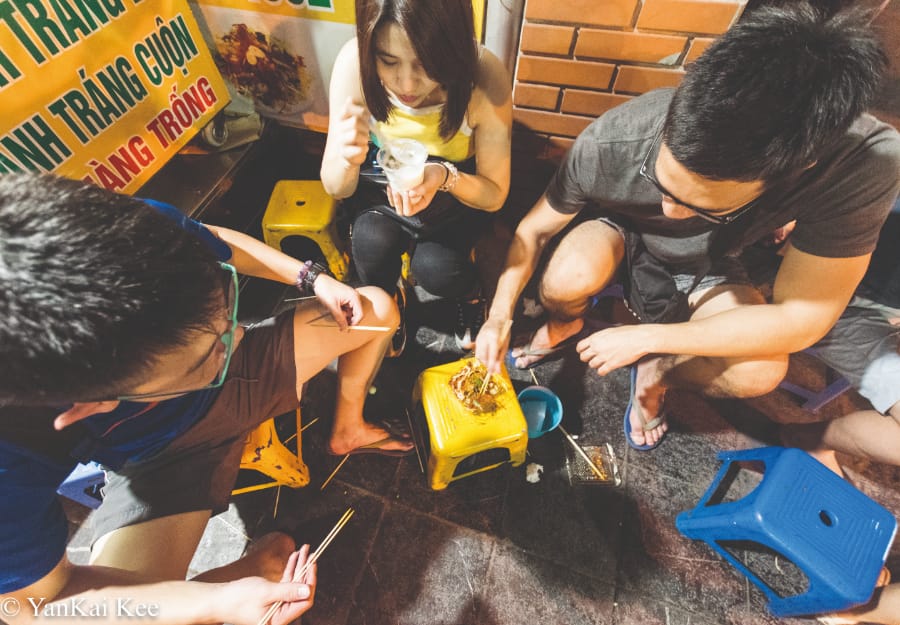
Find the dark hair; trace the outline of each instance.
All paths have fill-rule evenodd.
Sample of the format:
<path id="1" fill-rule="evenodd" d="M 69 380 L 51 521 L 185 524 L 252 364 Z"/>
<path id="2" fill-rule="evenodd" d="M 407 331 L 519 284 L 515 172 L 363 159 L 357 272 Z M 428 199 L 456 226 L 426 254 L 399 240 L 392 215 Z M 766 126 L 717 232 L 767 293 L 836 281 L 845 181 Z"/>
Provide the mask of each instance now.
<path id="1" fill-rule="evenodd" d="M 442 112 L 439 130 L 442 137 L 447 141 L 457 132 L 464 119 L 478 72 L 478 51 L 475 39 L 471 0 L 356 0 L 356 18 L 361 80 L 367 106 L 375 118 L 382 122 L 386 122 L 393 109 L 376 71 L 376 34 L 379 28 L 390 23 L 396 24 L 406 33 L 427 75 L 447 92 L 447 101 Z"/>
<path id="2" fill-rule="evenodd" d="M 0 403 L 49 405 L 111 398 L 129 389 L 164 352 L 187 343 L 193 331 L 206 328 L 221 305 L 222 282 L 216 257 L 205 243 L 144 202 L 82 183 L 49 175 L 9 174 L 0 176 L 0 396 Z"/>
<path id="3" fill-rule="evenodd" d="M 720 37 L 688 70 L 670 105 L 664 128 L 664 138 L 675 159 L 692 172 L 711 179 L 774 182 L 797 173 L 812 164 L 842 136 L 853 121 L 865 111 L 877 90 L 888 60 L 868 22 L 868 13 L 856 10 L 842 11 L 828 17 L 805 2 L 794 2 L 781 7 L 763 7 L 752 12 Z"/>

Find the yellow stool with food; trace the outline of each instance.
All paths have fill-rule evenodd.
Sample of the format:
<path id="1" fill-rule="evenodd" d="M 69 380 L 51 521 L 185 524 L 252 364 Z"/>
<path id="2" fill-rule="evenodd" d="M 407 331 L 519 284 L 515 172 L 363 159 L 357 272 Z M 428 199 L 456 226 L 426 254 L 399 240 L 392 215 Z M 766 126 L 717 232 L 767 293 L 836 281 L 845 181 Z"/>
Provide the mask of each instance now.
<path id="1" fill-rule="evenodd" d="M 524 462 L 528 440 L 526 423 L 507 372 L 505 368 L 484 382 L 486 370 L 474 357 L 426 369 L 419 375 L 414 391 L 414 403 L 418 423 L 424 422 L 428 432 L 421 432 L 420 441 L 427 457 L 427 475 L 430 487 L 434 490 L 444 489 L 452 481 L 491 469 L 507 463 L 517 466 Z"/>
<path id="2" fill-rule="evenodd" d="M 336 201 L 326 192 L 320 180 L 281 180 L 275 185 L 262 220 L 263 237 L 266 244 L 281 251 L 283 239 L 290 236 L 298 236 L 307 238 L 318 245 L 331 271 L 338 280 L 342 280 L 347 272 L 348 260 L 335 223 Z"/>

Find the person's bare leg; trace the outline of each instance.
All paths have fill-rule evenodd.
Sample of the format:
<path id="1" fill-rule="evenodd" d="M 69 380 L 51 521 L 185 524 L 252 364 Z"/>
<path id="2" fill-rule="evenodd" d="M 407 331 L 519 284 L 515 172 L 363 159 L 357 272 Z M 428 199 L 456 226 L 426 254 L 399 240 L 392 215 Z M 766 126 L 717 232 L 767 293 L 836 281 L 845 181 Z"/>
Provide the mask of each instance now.
<path id="1" fill-rule="evenodd" d="M 822 618 L 823 622 L 841 624 L 870 623 L 878 625 L 900 625 L 900 583 L 895 583 L 876 590 L 872 600 L 864 606 L 844 612 L 832 614 Z"/>
<path id="2" fill-rule="evenodd" d="M 337 394 L 334 423 L 329 450 L 336 454 L 344 454 L 356 448 L 388 437 L 389 433 L 381 428 L 366 422 L 363 417 L 363 407 L 370 386 L 395 329 L 399 323 L 399 315 L 394 300 L 383 291 L 373 287 L 364 287 L 358 290 L 362 296 L 364 315 L 358 325 L 387 327 L 389 331 L 350 330 L 342 333 L 335 327 L 311 325 L 310 321 L 322 313 L 322 309 L 315 305 L 298 307 L 294 317 L 294 345 L 298 398 L 305 382 L 338 358 L 337 379 Z M 383 445 L 384 450 L 406 450 L 411 448 L 412 442 L 390 441 Z"/>
<path id="3" fill-rule="evenodd" d="M 188 567 L 205 529 L 211 514 L 209 510 L 171 515 L 116 529 L 100 537 L 92 546 L 90 565 L 103 566 L 140 573 L 153 580 L 184 580 L 187 573 Z"/>
<path id="4" fill-rule="evenodd" d="M 564 237 L 550 259 L 540 282 L 540 299 L 549 317 L 548 321 L 535 332 L 529 345 L 512 348 L 512 355 L 516 360 L 516 367 L 525 368 L 542 358 L 540 354 L 529 355 L 529 353 L 552 348 L 581 330 L 583 326 L 583 315 L 587 307 L 588 298 L 601 290 L 610 282 L 624 254 L 624 245 L 621 234 L 604 222 L 593 220 L 578 225 Z"/>
<path id="5" fill-rule="evenodd" d="M 92 547 L 90 564 L 136 573 L 145 581 L 183 580 L 210 517 L 210 510 L 171 515 L 116 529 L 100 537 Z M 249 576 L 262 576 L 278 582 L 290 554 L 295 548 L 293 539 L 285 534 L 276 532 L 264 536 L 254 543 L 246 555 L 232 563 L 206 572 L 194 578 L 199 581 L 218 582 L 230 581 Z"/>
<path id="6" fill-rule="evenodd" d="M 766 358 L 748 359 L 666 355 L 644 359 L 638 364 L 635 392 L 635 402 L 643 413 L 643 420 L 634 407 L 630 415 L 633 442 L 638 445 L 657 442 L 668 426 L 664 421 L 655 428 L 645 431 L 642 426 L 659 415 L 666 389 L 675 388 L 690 390 L 714 397 L 753 397 L 767 393 L 774 389 L 787 373 L 788 354 Z M 692 319 L 700 319 L 741 306 L 765 303 L 764 298 L 755 288 L 744 285 L 723 285 L 691 294 L 690 301 L 693 308 Z"/>
<path id="7" fill-rule="evenodd" d="M 244 556 L 231 563 L 204 572 L 191 579 L 195 581 L 218 583 L 232 581 L 246 577 L 255 576 L 260 576 L 272 581 L 279 582 L 290 554 L 299 547 L 289 535 L 281 532 L 271 532 L 251 542 Z"/>

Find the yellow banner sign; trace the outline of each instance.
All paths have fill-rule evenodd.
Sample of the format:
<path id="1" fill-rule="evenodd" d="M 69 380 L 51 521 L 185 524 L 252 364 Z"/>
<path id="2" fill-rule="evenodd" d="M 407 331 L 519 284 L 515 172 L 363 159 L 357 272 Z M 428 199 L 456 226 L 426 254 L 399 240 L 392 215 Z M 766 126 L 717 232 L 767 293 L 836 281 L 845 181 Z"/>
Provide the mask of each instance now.
<path id="1" fill-rule="evenodd" d="M 82 179 L 118 192 L 134 192 L 228 103 L 228 93 L 185 0 L 42 0 L 14 1 L 0 0 L 0 174 L 18 171 L 54 172 L 71 178 Z"/>

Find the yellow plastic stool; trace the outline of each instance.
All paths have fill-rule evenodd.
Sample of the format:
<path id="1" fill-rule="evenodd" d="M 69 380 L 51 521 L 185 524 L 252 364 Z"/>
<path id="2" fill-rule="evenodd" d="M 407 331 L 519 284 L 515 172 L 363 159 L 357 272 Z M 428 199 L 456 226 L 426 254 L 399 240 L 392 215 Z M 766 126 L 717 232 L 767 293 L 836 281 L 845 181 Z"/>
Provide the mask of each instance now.
<path id="1" fill-rule="evenodd" d="M 275 185 L 262 220 L 263 237 L 266 244 L 280 250 L 283 239 L 290 236 L 299 236 L 308 238 L 319 246 L 331 271 L 338 280 L 343 280 L 348 268 L 348 259 L 334 223 L 336 203 L 327 193 L 320 180 L 282 180 Z"/>
<path id="2" fill-rule="evenodd" d="M 309 470 L 302 459 L 301 448 L 301 415 L 299 407 L 296 411 L 297 436 L 297 453 L 292 452 L 280 441 L 275 426 L 274 419 L 268 419 L 247 435 L 240 463 L 240 469 L 250 469 L 263 473 L 275 481 L 232 490 L 232 496 L 278 486 L 284 486 L 292 488 L 299 488 L 308 484 L 310 480 Z"/>
<path id="3" fill-rule="evenodd" d="M 498 409 L 491 413 L 473 414 L 458 401 L 449 386 L 449 380 L 472 358 L 458 361 L 430 368 L 422 372 L 418 377 L 414 392 L 417 410 L 422 413 L 428 429 L 427 472 L 430 487 L 434 490 L 444 489 L 452 481 L 500 466 L 508 462 L 516 467 L 524 462 L 528 440 L 526 423 L 505 366 L 499 374 L 507 389 L 497 397 Z"/>

